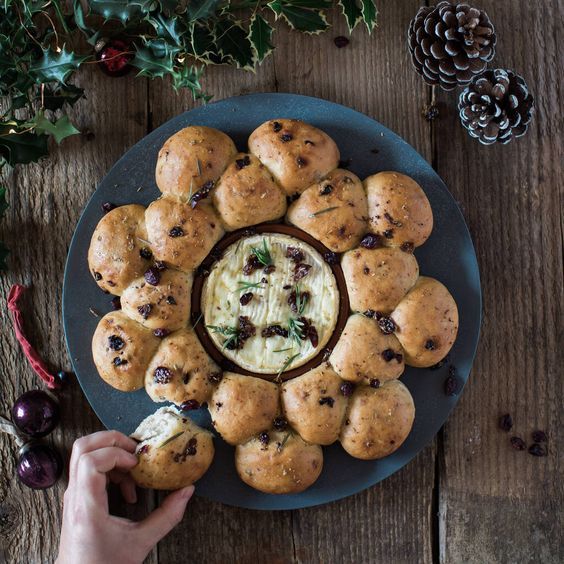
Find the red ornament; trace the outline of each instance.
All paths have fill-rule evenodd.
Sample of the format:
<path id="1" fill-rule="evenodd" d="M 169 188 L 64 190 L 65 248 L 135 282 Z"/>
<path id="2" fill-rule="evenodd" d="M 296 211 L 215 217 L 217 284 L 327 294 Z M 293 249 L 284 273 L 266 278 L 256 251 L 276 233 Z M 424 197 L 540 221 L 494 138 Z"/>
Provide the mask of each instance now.
<path id="1" fill-rule="evenodd" d="M 133 54 L 131 45 L 125 41 L 120 39 L 110 39 L 98 49 L 96 57 L 99 63 L 100 69 L 106 74 L 112 77 L 118 77 L 123 76 L 130 72 L 132 68 L 129 63 L 133 58 Z"/>

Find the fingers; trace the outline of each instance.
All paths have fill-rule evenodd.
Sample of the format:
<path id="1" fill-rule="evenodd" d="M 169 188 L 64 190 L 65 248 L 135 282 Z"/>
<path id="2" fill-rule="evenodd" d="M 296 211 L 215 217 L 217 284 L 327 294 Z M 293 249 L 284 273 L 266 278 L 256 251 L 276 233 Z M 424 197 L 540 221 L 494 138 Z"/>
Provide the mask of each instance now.
<path id="1" fill-rule="evenodd" d="M 178 490 L 168 495 L 160 506 L 155 510 L 143 521 L 139 524 L 143 537 L 153 546 L 168 533 L 182 520 L 186 506 L 194 491 L 194 486 L 188 486 L 188 487 Z"/>
<path id="2" fill-rule="evenodd" d="M 107 497 L 106 490 L 107 478 L 106 474 L 115 469 L 126 472 L 132 468 L 137 464 L 137 459 L 136 455 L 121 448 L 114 446 L 109 446 L 92 451 L 81 455 L 77 463 L 76 475 L 75 480 L 77 485 L 87 498 L 89 497 L 97 502 L 105 501 L 107 505 Z"/>
<path id="3" fill-rule="evenodd" d="M 75 477 L 79 458 L 83 455 L 101 448 L 108 447 L 118 447 L 128 452 L 134 453 L 137 444 L 134 440 L 121 433 L 114 431 L 102 431 L 77 439 L 73 446 L 69 471 L 71 481 Z"/>
<path id="4" fill-rule="evenodd" d="M 133 479 L 129 473 L 122 472 L 114 469 L 108 475 L 111 482 L 115 484 L 119 485 L 122 496 L 127 503 L 134 504 L 137 500 L 137 496 L 136 485 Z"/>

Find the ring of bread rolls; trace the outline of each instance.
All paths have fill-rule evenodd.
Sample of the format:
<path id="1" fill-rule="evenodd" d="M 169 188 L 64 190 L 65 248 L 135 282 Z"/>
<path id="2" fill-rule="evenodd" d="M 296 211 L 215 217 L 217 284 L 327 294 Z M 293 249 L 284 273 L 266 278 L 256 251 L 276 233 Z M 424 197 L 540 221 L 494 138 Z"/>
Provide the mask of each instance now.
<path id="1" fill-rule="evenodd" d="M 121 296 L 122 310 L 107 314 L 100 321 L 92 341 L 93 358 L 101 377 L 112 387 L 129 392 L 143 387 L 155 402 L 172 402 L 145 419 L 131 436 L 138 440 L 139 465 L 131 473 L 140 486 L 170 490 L 193 483 L 205 473 L 213 458 L 212 434 L 194 424 L 184 413 L 206 405 L 217 433 L 235 448 L 235 466 L 243 482 L 260 491 L 279 494 L 301 492 L 315 482 L 324 466 L 321 446 L 339 442 L 352 457 L 369 460 L 388 456 L 402 445 L 411 431 L 416 410 L 409 390 L 399 380 L 406 366 L 430 367 L 445 357 L 453 345 L 458 329 L 458 312 L 454 299 L 439 281 L 421 275 L 413 250 L 424 243 L 432 232 L 433 214 L 427 197 L 415 180 L 396 172 L 381 172 L 362 180 L 340 167 L 337 144 L 324 132 L 300 120 L 278 119 L 264 123 L 249 136 L 249 153 L 238 153 L 232 140 L 226 134 L 208 127 L 189 126 L 167 139 L 157 158 L 156 181 L 163 195 L 148 206 L 126 205 L 106 213 L 93 233 L 88 259 L 91 273 L 102 290 Z M 334 350 L 322 364 L 285 383 L 229 372 L 223 373 L 204 349 L 190 323 L 190 296 L 193 274 L 224 233 L 263 222 L 278 221 L 282 218 L 319 240 L 332 253 L 339 253 L 352 311 Z"/>

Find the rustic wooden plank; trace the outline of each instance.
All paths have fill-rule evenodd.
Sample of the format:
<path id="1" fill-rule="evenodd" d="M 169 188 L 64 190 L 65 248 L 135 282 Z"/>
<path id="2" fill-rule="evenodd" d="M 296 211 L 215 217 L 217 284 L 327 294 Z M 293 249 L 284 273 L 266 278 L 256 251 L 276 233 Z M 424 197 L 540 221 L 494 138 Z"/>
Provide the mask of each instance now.
<path id="1" fill-rule="evenodd" d="M 399 473 L 382 484 L 346 500 L 320 507 L 291 512 L 259 513 L 229 507 L 199 499 L 192 505 L 189 516 L 159 547 L 159 561 L 178 562 L 188 551 L 195 560 L 204 558 L 209 562 L 370 562 L 405 562 L 409 560 L 427 562 L 432 561 L 432 520 L 431 511 L 434 483 L 434 444 Z M 431 156 L 430 128 L 420 114 L 421 107 L 428 101 L 429 90 L 411 71 L 405 43 L 406 29 L 419 4 L 416 0 L 393 4 L 380 2 L 380 23 L 371 38 L 364 29 L 356 31 L 348 47 L 338 50 L 332 40 L 339 35 L 346 35 L 346 27 L 341 15 L 332 14 L 336 27 L 321 36 L 309 37 L 290 31 L 282 24 L 277 27 L 275 55 L 263 64 L 255 76 L 228 68 L 211 68 L 206 72 L 205 86 L 216 95 L 215 99 L 256 91 L 286 91 L 321 97 L 348 105 L 379 120 L 402 135 L 430 160 Z M 165 83 L 152 82 L 150 86 L 150 107 L 154 127 L 194 105 L 186 95 L 173 96 Z"/>
<path id="2" fill-rule="evenodd" d="M 562 428 L 562 360 L 561 349 L 562 289 L 561 174 L 562 158 L 561 79 L 564 71 L 557 38 L 562 36 L 563 2 L 483 1 L 479 4 L 488 12 L 498 31 L 498 51 L 494 63 L 522 73 L 537 99 L 537 113 L 528 135 L 507 146 L 484 147 L 468 137 L 457 119 L 455 94 L 440 95 L 444 106 L 436 126 L 438 170 L 462 205 L 473 236 L 479 260 L 484 294 L 484 318 L 481 342 L 473 373 L 460 404 L 445 428 L 440 487 L 440 538 L 441 562 L 503 563 L 508 562 L 562 562 L 564 551 L 562 532 L 563 473 L 556 442 Z M 549 436 L 549 457 L 539 458 L 511 449 L 509 436 L 520 435 L 530 444 L 532 430 L 545 429 Z M 497 429 L 498 416 L 509 411 L 516 422 L 510 435 Z"/>
<path id="3" fill-rule="evenodd" d="M 365 113 L 397 132 L 427 158 L 432 160 L 430 127 L 421 114 L 422 107 L 427 103 L 430 91 L 411 69 L 406 43 L 406 31 L 421 2 L 408 0 L 400 2 L 378 2 L 379 22 L 371 37 L 360 25 L 346 48 L 337 49 L 334 44 L 334 37 L 347 34 L 345 22 L 336 9 L 333 14 L 334 28 L 320 37 L 307 37 L 281 29 L 277 36 L 278 51 L 274 53 L 276 77 L 280 90 L 311 95 L 336 101 Z M 432 512 L 435 469 L 435 444 L 424 450 L 416 459 L 395 475 L 365 492 L 329 505 L 293 512 L 293 540 L 297 562 L 432 562 L 433 526 Z"/>
<path id="4" fill-rule="evenodd" d="M 12 252 L 9 273 L 0 276 L 0 295 L 4 301 L 11 283 L 22 283 L 32 286 L 22 303 L 26 313 L 26 328 L 32 341 L 54 367 L 70 368 L 63 337 L 61 314 L 61 295 L 63 274 L 68 245 L 80 213 L 99 180 L 126 149 L 146 134 L 146 81 L 133 79 L 117 80 L 108 78 L 90 64 L 77 78 L 77 82 L 86 87 L 87 99 L 80 102 L 72 113 L 80 129 L 94 132 L 64 141 L 60 148 L 54 148 L 52 156 L 44 163 L 18 168 L 8 180 L 8 199 L 10 206 L 2 223 L 0 238 L 5 240 Z M 3 434 L 0 438 L 0 457 L 3 463 L 0 478 L 0 561 L 3 557 L 12 562 L 45 562 L 53 560 L 57 553 L 63 492 L 66 486 L 66 476 L 52 489 L 42 492 L 34 492 L 23 486 L 14 478 L 16 451 L 15 445 L 9 437 Z M 28 365 L 15 340 L 4 306 L 0 315 L 0 372 L 3 376 L 0 412 L 7 413 L 18 394 L 41 384 Z M 60 393 L 63 413 L 62 423 L 49 439 L 64 453 L 68 454 L 73 441 L 80 436 L 103 428 L 85 400 L 77 382 L 73 382 Z M 143 515 L 152 505 L 152 495 L 143 493 L 142 502 L 132 511 L 131 516 Z M 114 503 L 114 508 L 124 515 L 125 511 L 121 503 Z"/>

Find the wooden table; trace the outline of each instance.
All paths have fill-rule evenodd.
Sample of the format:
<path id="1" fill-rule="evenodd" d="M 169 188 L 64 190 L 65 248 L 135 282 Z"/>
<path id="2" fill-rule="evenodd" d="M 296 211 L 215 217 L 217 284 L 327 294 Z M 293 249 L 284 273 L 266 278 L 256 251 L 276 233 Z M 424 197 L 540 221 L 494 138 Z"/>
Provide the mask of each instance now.
<path id="1" fill-rule="evenodd" d="M 215 67 L 206 73 L 205 86 L 217 99 L 257 91 L 295 92 L 321 97 L 355 108 L 395 130 L 431 162 L 460 203 L 474 239 L 480 265 L 484 296 L 484 318 L 481 340 L 472 375 L 457 408 L 435 440 L 399 473 L 362 493 L 325 506 L 302 510 L 266 513 L 238 509 L 195 498 L 182 524 L 152 552 L 149 562 L 232 562 L 245 563 L 326 562 L 443 563 L 563 562 L 562 532 L 563 475 L 556 440 L 562 428 L 562 292 L 562 75 L 562 1 L 482 0 L 475 2 L 487 10 L 499 33 L 496 64 L 522 73 L 536 97 L 537 111 L 529 135 L 507 146 L 483 147 L 465 133 L 457 118 L 455 93 L 439 94 L 440 118 L 429 124 L 421 115 L 421 107 L 430 100 L 431 90 L 412 70 L 406 47 L 406 30 L 420 0 L 379 0 L 379 26 L 370 38 L 363 29 L 356 31 L 348 48 L 335 49 L 333 38 L 346 32 L 341 16 L 330 33 L 311 39 L 278 26 L 275 53 L 255 74 Z M 5 296 L 11 283 L 24 283 L 32 286 L 24 302 L 29 336 L 54 366 L 69 367 L 61 323 L 61 287 L 68 244 L 83 207 L 104 174 L 125 151 L 154 128 L 194 105 L 187 93 L 175 94 L 167 80 L 110 79 L 91 66 L 77 77 L 88 96 L 72 112 L 84 135 L 66 140 L 45 163 L 16 169 L 8 181 L 10 206 L 0 234 L 12 250 L 10 273 L 0 276 L 0 295 Z M 56 556 L 66 478 L 50 490 L 33 493 L 15 480 L 15 446 L 7 436 L 0 436 L 0 553 L 10 562 L 47 562 Z M 18 395 L 38 384 L 14 339 L 4 307 L 0 319 L 1 412 L 6 413 Z M 52 441 L 67 452 L 75 438 L 102 428 L 74 381 L 62 393 L 64 418 Z M 498 416 L 506 411 L 514 415 L 514 432 L 530 440 L 531 431 L 542 428 L 549 434 L 549 457 L 539 458 L 511 449 L 507 434 L 497 429 Z M 114 511 L 138 519 L 158 503 L 160 496 L 148 491 L 133 510 L 114 499 Z"/>

